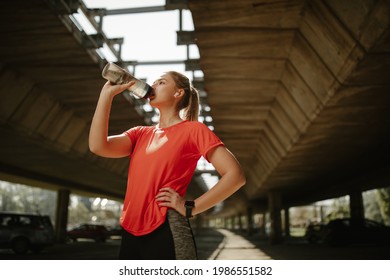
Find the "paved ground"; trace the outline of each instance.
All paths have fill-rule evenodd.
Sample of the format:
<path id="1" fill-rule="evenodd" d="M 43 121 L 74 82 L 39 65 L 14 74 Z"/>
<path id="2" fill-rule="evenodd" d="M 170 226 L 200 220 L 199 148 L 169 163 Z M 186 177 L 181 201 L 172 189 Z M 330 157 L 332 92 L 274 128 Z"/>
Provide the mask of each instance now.
<path id="1" fill-rule="evenodd" d="M 268 259 L 285 260 L 381 260 L 390 260 L 390 245 L 384 246 L 372 246 L 362 245 L 335 247 L 331 247 L 320 244 L 309 244 L 300 238 L 288 238 L 283 244 L 275 245 L 270 245 L 268 241 L 255 236 L 248 237 L 225 229 L 215 230 L 203 230 L 198 232 L 196 237 L 199 259 L 208 260 L 232 260 L 236 259 L 243 260 L 264 260 Z M 66 244 L 58 244 L 46 249 L 39 254 L 31 253 L 24 255 L 17 255 L 9 250 L 0 250 L 0 259 L 31 259 L 44 260 L 48 259 L 55 260 L 80 260 L 84 259 L 89 260 L 113 260 L 117 259 L 120 242 L 117 238 L 116 240 L 110 240 L 104 243 L 96 243 L 91 241 L 85 240 L 78 242 Z"/>
<path id="2" fill-rule="evenodd" d="M 295 238 L 291 237 L 285 240 L 283 244 L 271 245 L 267 240 L 254 236 L 249 237 L 244 234 L 241 234 L 227 230 L 221 229 L 216 232 L 209 231 L 208 236 L 211 236 L 219 234 L 223 235 L 223 239 L 219 244 L 218 248 L 211 254 L 206 250 L 202 251 L 202 247 L 199 248 L 200 254 L 200 258 L 206 259 L 229 260 L 239 259 L 242 260 L 265 260 L 269 259 L 282 260 L 390 260 L 390 245 L 383 246 L 375 245 L 353 245 L 334 247 L 323 244 L 310 244 L 302 238 Z"/>

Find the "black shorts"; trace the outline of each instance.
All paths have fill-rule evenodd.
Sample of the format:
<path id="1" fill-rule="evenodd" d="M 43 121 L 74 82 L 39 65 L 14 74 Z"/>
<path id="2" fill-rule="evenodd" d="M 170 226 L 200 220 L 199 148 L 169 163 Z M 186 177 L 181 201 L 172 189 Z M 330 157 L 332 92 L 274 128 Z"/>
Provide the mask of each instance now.
<path id="1" fill-rule="evenodd" d="M 168 210 L 166 221 L 159 227 L 150 234 L 139 236 L 135 236 L 123 229 L 122 239 L 119 256 L 119 259 L 136 260 L 192 260 L 197 259 L 196 245 L 189 221 L 179 213 L 173 210 Z"/>

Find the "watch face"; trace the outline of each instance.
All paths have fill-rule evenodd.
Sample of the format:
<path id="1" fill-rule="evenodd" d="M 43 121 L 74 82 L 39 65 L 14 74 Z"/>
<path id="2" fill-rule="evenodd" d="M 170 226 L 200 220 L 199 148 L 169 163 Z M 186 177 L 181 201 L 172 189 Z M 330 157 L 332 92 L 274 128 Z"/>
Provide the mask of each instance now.
<path id="1" fill-rule="evenodd" d="M 195 207 L 195 202 L 193 201 L 185 201 L 185 206 L 190 207 Z"/>

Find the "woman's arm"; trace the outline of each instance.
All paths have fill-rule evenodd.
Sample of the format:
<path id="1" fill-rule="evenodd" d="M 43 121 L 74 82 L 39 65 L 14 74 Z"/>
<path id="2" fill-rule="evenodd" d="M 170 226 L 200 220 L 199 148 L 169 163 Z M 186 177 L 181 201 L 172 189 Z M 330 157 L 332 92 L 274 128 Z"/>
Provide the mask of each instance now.
<path id="1" fill-rule="evenodd" d="M 223 146 L 219 146 L 209 152 L 207 157 L 221 177 L 216 185 L 201 196 L 195 200 L 195 207 L 192 212 L 195 215 L 203 212 L 211 208 L 224 200 L 230 196 L 245 184 L 246 181 L 245 176 L 238 162 L 231 152 Z M 180 197 L 177 192 L 170 188 L 162 188 L 156 198 L 160 206 L 165 206 L 170 207 L 176 210 L 184 216 L 185 216 L 184 198 Z"/>
<path id="2" fill-rule="evenodd" d="M 243 171 L 239 163 L 232 153 L 228 149 L 223 146 L 219 146 L 208 153 L 208 158 L 221 177 L 215 186 L 195 200 L 195 207 L 192 212 L 195 215 L 203 212 L 211 208 L 224 200 L 230 196 L 243 186 L 247 182 Z"/>
<path id="3" fill-rule="evenodd" d="M 130 139 L 123 134 L 108 137 L 108 129 L 110 112 L 113 98 L 118 94 L 122 92 L 126 89 L 132 86 L 135 82 L 131 82 L 127 84 L 119 85 L 112 85 L 108 81 L 103 87 L 99 97 L 98 103 L 92 120 L 89 136 L 89 147 L 92 152 L 100 156 L 114 158 L 124 157 L 130 154 L 132 147 Z"/>

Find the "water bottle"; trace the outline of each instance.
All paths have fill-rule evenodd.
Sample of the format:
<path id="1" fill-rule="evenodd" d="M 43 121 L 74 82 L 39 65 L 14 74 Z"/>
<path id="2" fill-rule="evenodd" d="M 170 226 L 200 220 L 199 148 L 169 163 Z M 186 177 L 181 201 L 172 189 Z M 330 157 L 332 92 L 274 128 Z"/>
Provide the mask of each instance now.
<path id="1" fill-rule="evenodd" d="M 102 76 L 109 81 L 114 84 L 123 84 L 127 83 L 131 81 L 135 81 L 135 83 L 129 90 L 131 93 L 140 98 L 144 98 L 145 99 L 149 97 L 152 91 L 152 87 L 146 83 L 136 78 L 131 74 L 127 71 L 114 63 L 110 62 L 104 67 L 102 72 Z"/>

